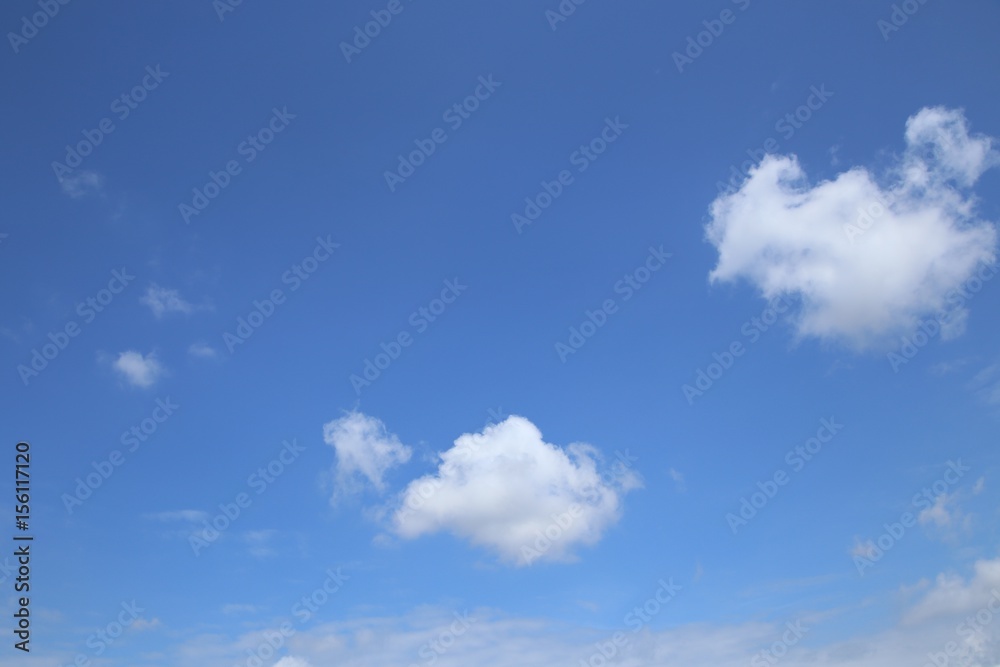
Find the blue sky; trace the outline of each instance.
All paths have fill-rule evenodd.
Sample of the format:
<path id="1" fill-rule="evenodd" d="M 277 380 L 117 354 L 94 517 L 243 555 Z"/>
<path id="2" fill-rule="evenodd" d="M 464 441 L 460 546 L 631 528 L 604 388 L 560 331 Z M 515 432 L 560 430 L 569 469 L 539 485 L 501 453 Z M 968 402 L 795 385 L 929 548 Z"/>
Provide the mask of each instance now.
<path id="1" fill-rule="evenodd" d="M 5 475 L 3 497 L 13 498 L 14 443 L 31 442 L 31 653 L 14 649 L 15 575 L 0 555 L 6 665 L 541 665 L 923 665 L 998 665 L 1000 590 L 996 439 L 1000 401 L 996 223 L 1000 213 L 995 27 L 1000 9 L 991 2 L 699 3 L 371 3 L 276 5 L 225 0 L 101 8 L 41 1 L 6 5 L 2 161 L 6 211 L 0 229 Z"/>

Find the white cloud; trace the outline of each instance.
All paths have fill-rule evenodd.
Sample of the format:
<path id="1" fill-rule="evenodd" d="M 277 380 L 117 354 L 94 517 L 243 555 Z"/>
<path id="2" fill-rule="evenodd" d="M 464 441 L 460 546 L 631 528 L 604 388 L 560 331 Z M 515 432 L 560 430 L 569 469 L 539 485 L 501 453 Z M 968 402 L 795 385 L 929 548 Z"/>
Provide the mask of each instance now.
<path id="1" fill-rule="evenodd" d="M 284 657 L 274 664 L 273 667 L 311 667 L 310 663 L 300 658 L 288 656 L 289 657 Z"/>
<path id="2" fill-rule="evenodd" d="M 719 251 L 718 263 L 709 275 L 712 282 L 748 281 L 768 300 L 785 295 L 797 298 L 798 311 L 790 316 L 799 336 L 839 341 L 864 349 L 913 328 L 920 318 L 943 310 L 950 295 L 983 264 L 995 261 L 996 227 L 975 217 L 975 198 L 965 190 L 987 169 L 1000 163 L 990 137 L 970 136 L 962 111 L 926 107 L 907 121 L 905 151 L 882 184 L 865 168 L 857 167 L 811 187 L 796 157 L 768 155 L 735 193 L 721 195 L 712 203 L 705 236 Z M 967 311 L 959 305 L 947 336 L 960 334 Z"/>
<path id="3" fill-rule="evenodd" d="M 918 516 L 918 521 L 922 524 L 932 524 L 942 528 L 951 526 L 960 514 L 955 503 L 954 495 L 944 493 L 936 497 L 933 505 L 922 510 Z"/>
<path id="4" fill-rule="evenodd" d="M 944 573 L 937 576 L 934 587 L 916 605 L 909 609 L 903 619 L 905 624 L 914 624 L 944 616 L 958 615 L 976 611 L 989 601 L 994 594 L 1000 596 L 1000 562 L 1000 558 L 990 560 L 980 560 L 975 563 L 972 576 L 966 581 L 956 574 Z M 1000 616 L 1000 610 L 994 612 Z"/>
<path id="5" fill-rule="evenodd" d="M 95 171 L 81 170 L 68 176 L 59 178 L 59 182 L 63 193 L 73 198 L 79 198 L 91 192 L 101 192 L 104 180 L 102 176 Z"/>
<path id="6" fill-rule="evenodd" d="M 364 479 L 379 492 L 385 492 L 384 475 L 389 469 L 409 461 L 413 450 L 401 443 L 395 435 L 387 432 L 384 424 L 379 419 L 354 411 L 324 425 L 324 441 L 335 449 L 337 461 L 335 475 L 337 486 L 334 499 L 344 495 L 358 492 L 364 488 Z"/>
<path id="7" fill-rule="evenodd" d="M 197 310 L 195 306 L 182 298 L 178 290 L 164 288 L 154 283 L 148 287 L 145 294 L 140 298 L 140 302 L 150 308 L 156 318 L 162 318 L 165 314 L 174 313 L 190 314 Z"/>
<path id="8" fill-rule="evenodd" d="M 145 388 L 152 386 L 164 373 L 164 369 L 156 357 L 155 353 L 151 353 L 145 356 L 135 350 L 131 350 L 120 353 L 113 363 L 113 368 L 129 383 L 134 386 Z"/>
<path id="9" fill-rule="evenodd" d="M 189 346 L 188 353 L 193 356 L 206 359 L 216 358 L 218 354 L 217 350 L 206 343 L 198 342 Z"/>
<path id="10" fill-rule="evenodd" d="M 461 435 L 452 448 L 440 455 L 441 463 L 436 474 L 425 476 L 411 482 L 402 494 L 392 519 L 394 533 L 407 539 L 444 530 L 497 553 L 503 561 L 524 565 L 539 559 L 571 560 L 573 548 L 581 544 L 591 545 L 599 541 L 606 530 L 620 518 L 624 493 L 640 485 L 638 477 L 625 466 L 615 474 L 601 474 L 597 466 L 598 450 L 587 444 L 570 444 L 565 450 L 545 442 L 536 426 L 523 417 L 511 416 L 500 424 L 487 426 L 482 433 Z"/>
<path id="11" fill-rule="evenodd" d="M 686 482 L 683 474 L 671 467 L 668 471 L 669 476 L 675 484 L 675 489 L 680 493 L 686 492 Z"/>

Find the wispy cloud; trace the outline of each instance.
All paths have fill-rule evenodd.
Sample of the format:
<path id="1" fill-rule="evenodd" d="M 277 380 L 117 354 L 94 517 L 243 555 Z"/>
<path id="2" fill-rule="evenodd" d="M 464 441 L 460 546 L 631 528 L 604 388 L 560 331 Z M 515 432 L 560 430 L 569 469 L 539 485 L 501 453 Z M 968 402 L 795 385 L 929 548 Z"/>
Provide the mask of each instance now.
<path id="1" fill-rule="evenodd" d="M 81 170 L 68 176 L 60 177 L 59 181 L 62 192 L 73 199 L 80 198 L 88 194 L 101 192 L 103 188 L 104 178 L 95 171 Z"/>

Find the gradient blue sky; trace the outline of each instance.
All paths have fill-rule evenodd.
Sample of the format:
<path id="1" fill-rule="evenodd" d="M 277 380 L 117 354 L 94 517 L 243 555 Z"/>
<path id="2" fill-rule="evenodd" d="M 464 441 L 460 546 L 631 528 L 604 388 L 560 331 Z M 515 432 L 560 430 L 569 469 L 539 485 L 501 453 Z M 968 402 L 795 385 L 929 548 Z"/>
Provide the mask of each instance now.
<path id="1" fill-rule="evenodd" d="M 350 579 L 262 665 L 403 664 L 577 665 L 618 630 L 629 635 L 620 665 L 745 664 L 782 637 L 785 623 L 806 619 L 809 631 L 784 659 L 786 664 L 914 665 L 957 635 L 952 617 L 980 609 L 1000 582 L 997 521 L 998 288 L 990 279 L 966 302 L 948 341 L 937 335 L 895 371 L 888 357 L 948 291 L 993 257 L 1000 196 L 996 154 L 974 152 L 1000 134 L 996 3 L 927 1 L 895 32 L 878 27 L 894 13 L 891 2 L 585 2 L 553 30 L 545 14 L 559 3 L 400 2 L 401 12 L 348 64 L 339 45 L 388 3 L 243 3 L 223 14 L 205 0 L 156 5 L 68 3 L 26 42 L 4 48 L 0 175 L 6 196 L 0 243 L 4 470 L 13 471 L 14 442 L 32 442 L 32 655 L 11 649 L 12 581 L 2 569 L 3 664 L 61 667 L 82 655 L 96 665 L 236 665 L 338 566 Z M 584 442 L 597 449 L 580 455 L 605 470 L 627 449 L 637 478 L 603 485 L 616 502 L 560 556 L 520 565 L 502 557 L 507 523 L 475 504 L 487 486 L 467 486 L 437 530 L 409 536 L 392 519 L 411 481 L 439 473 L 440 453 L 497 421 L 482 442 L 524 444 L 525 460 Z M 883 250 L 854 255 L 837 231 L 864 199 L 840 176 L 851 170 L 908 197 L 868 238 Z M 856 559 L 899 516 L 959 458 L 969 469 L 882 558 L 859 574 Z M 188 539 L 242 491 L 253 501 L 217 540 L 195 556 Z M 736 535 L 725 518 L 779 469 L 790 479 Z M 324 425 L 353 417 L 378 428 L 357 440 L 355 468 L 324 434 Z M 566 169 L 573 180 L 535 222 L 518 230 L 510 218 Z M 384 175 L 439 127 L 448 138 L 392 192 Z M 277 288 L 285 299 L 253 334 L 230 352 L 223 337 Z M 232 160 L 240 172 L 189 224 L 178 209 Z M 134 599 L 142 617 L 99 656 L 87 639 Z M 125 462 L 71 513 L 63 497 L 117 449 Z M 623 617 L 672 579 L 683 589 L 633 636 Z M 705 393 L 689 401 L 682 390 L 736 341 L 746 349 Z M 77 167 L 59 179 L 52 166 L 107 117 L 115 126 Z M 610 298 L 614 311 L 578 351 L 561 359 L 556 347 Z M 831 417 L 844 426 L 801 471 L 785 460 Z M 36 377 L 17 370 L 70 322 L 81 329 Z M 259 495 L 247 480 L 294 439 L 304 449 Z M 350 381 L 402 332 L 413 342 L 367 387 Z M 770 141 L 771 156 L 733 198 L 716 201 L 722 183 Z M 120 439 L 167 399 L 180 406 L 133 452 Z M 420 649 L 466 609 L 479 620 L 444 653 Z M 776 295 L 788 295 L 790 308 L 754 343 L 745 325 Z M 100 295 L 117 269 L 135 276 L 91 322 L 78 305 Z M 481 86 L 480 77 L 499 84 L 457 128 L 442 115 Z M 148 67 L 168 73 L 125 118 L 115 100 L 142 83 Z M 598 158 L 580 163 L 580 151 L 610 120 L 626 125 Z M 317 237 L 340 246 L 304 281 L 286 274 L 317 249 Z M 707 22 L 723 30 L 680 72 L 675 59 Z M 262 151 L 240 145 L 271 122 L 276 108 L 293 115 Z M 3 32 L 19 32 L 38 4 L 18 1 L 0 10 Z M 996 626 L 967 646 L 978 665 L 997 665 Z M 622 286 L 649 258 L 651 248 L 670 254 L 637 290 Z M 419 313 L 447 290 L 447 280 L 468 287 L 432 321 Z M 556 499 L 577 498 L 565 464 L 551 479 Z M 922 111 L 926 140 L 907 148 L 907 122 Z M 792 133 L 781 122 L 811 99 L 815 107 Z M 933 175 L 906 191 L 905 169 L 919 163 Z M 909 224 L 940 203 L 943 228 Z M 966 126 L 968 146 L 933 137 Z M 467 472 L 498 475 L 494 458 Z"/>

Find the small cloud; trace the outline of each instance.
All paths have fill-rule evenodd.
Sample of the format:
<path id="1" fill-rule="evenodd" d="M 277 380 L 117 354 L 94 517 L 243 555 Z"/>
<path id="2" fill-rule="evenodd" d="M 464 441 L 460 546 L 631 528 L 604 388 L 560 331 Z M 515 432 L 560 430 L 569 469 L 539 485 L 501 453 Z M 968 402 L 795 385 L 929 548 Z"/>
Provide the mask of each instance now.
<path id="1" fill-rule="evenodd" d="M 874 558 L 877 553 L 874 542 L 870 540 L 863 542 L 857 537 L 855 537 L 855 543 L 850 552 L 851 557 L 859 557 L 869 559 Z"/>
<path id="2" fill-rule="evenodd" d="M 162 626 L 160 619 L 153 617 L 155 618 L 148 620 L 140 617 L 134 620 L 131 626 L 132 629 L 138 631 L 150 630 Z"/>
<path id="3" fill-rule="evenodd" d="M 154 351 L 144 356 L 139 352 L 130 350 L 120 353 L 112 365 L 115 371 L 132 386 L 147 388 L 156 383 L 166 371 L 156 357 Z"/>
<path id="4" fill-rule="evenodd" d="M 255 605 L 247 604 L 227 604 L 222 607 L 222 613 L 227 615 L 246 614 L 256 613 L 264 608 Z"/>
<path id="5" fill-rule="evenodd" d="M 83 170 L 58 179 L 63 193 L 74 199 L 82 197 L 90 193 L 100 193 L 103 187 L 104 178 L 98 172 Z"/>
<path id="6" fill-rule="evenodd" d="M 984 490 L 985 482 L 985 477 L 978 478 L 973 487 L 972 492 L 974 495 L 978 495 Z"/>
<path id="7" fill-rule="evenodd" d="M 400 442 L 396 435 L 390 433 L 379 419 L 354 411 L 325 424 L 323 430 L 325 442 L 334 448 L 336 455 L 336 489 L 334 500 L 342 495 L 360 492 L 364 487 L 365 481 L 381 493 L 385 491 L 384 475 L 389 469 L 407 462 L 412 454 L 412 450 Z"/>
<path id="8" fill-rule="evenodd" d="M 685 479 L 682 473 L 671 467 L 667 473 L 674 482 L 676 491 L 682 493 L 686 492 L 686 488 Z"/>
<path id="9" fill-rule="evenodd" d="M 253 531 L 248 531 L 242 535 L 244 542 L 248 544 L 250 554 L 255 557 L 262 558 L 272 556 L 275 552 L 270 545 L 271 540 L 278 534 L 276 530 L 257 530 Z"/>
<path id="10" fill-rule="evenodd" d="M 918 521 L 922 524 L 933 524 L 939 527 L 947 527 L 951 525 L 954 519 L 953 513 L 957 513 L 957 508 L 950 511 L 949 506 L 954 504 L 954 496 L 945 493 L 936 497 L 933 505 L 921 511 L 918 516 Z"/>
<path id="11" fill-rule="evenodd" d="M 564 448 L 545 442 L 539 429 L 524 417 L 510 416 L 499 424 L 486 427 L 482 432 L 465 434 L 456 439 L 453 447 L 439 455 L 441 462 L 436 472 L 412 481 L 397 499 L 398 507 L 392 515 L 393 532 L 405 540 L 445 531 L 496 553 L 501 560 L 521 567 L 539 560 L 568 562 L 575 559 L 573 552 L 578 545 L 595 545 L 622 516 L 624 497 L 630 490 L 641 487 L 641 480 L 623 458 L 614 472 L 599 470 L 600 452 L 590 444 L 574 443 Z"/>
<path id="12" fill-rule="evenodd" d="M 198 342 L 189 346 L 188 353 L 192 356 L 205 359 L 210 359 L 218 357 L 218 351 L 214 348 L 207 344 L 202 342 Z"/>
<path id="13" fill-rule="evenodd" d="M 182 298 L 178 290 L 165 288 L 154 283 L 147 288 L 146 292 L 140 299 L 140 303 L 149 307 L 157 319 L 161 318 L 170 313 L 180 313 L 189 315 L 199 309 L 205 309 L 205 306 L 197 307 Z"/>

